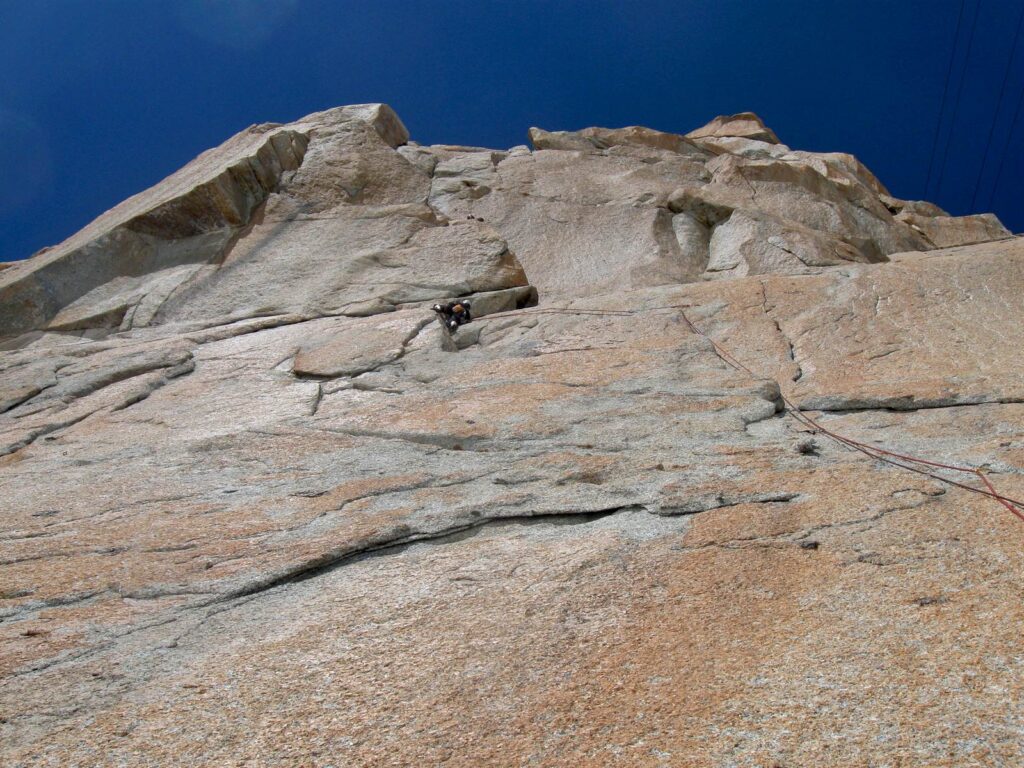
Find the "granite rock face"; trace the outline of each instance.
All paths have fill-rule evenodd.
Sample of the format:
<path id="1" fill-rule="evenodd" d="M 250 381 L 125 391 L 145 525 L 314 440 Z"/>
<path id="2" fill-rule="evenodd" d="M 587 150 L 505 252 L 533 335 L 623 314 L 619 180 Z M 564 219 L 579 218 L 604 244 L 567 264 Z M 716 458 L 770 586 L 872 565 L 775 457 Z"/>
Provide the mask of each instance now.
<path id="1" fill-rule="evenodd" d="M 529 131 L 533 150 L 416 145 L 389 107 L 364 105 L 329 110 L 290 124 L 254 126 L 103 216 L 63 244 L 0 271 L 0 737 L 3 765 L 628 766 L 1015 765 L 1024 749 L 1024 655 L 1021 642 L 1024 525 L 990 498 L 872 460 L 810 430 L 783 410 L 783 397 L 828 427 L 865 443 L 983 470 L 1006 496 L 1024 498 L 1023 244 L 990 216 L 952 217 L 929 203 L 897 200 L 852 156 L 791 151 L 753 114 L 723 117 L 685 136 L 642 128 Z M 449 336 L 428 307 L 450 297 L 472 298 L 475 320 Z M 708 339 L 725 346 L 753 375 L 729 364 Z"/>
<path id="2" fill-rule="evenodd" d="M 719 116 L 706 125 L 687 134 L 687 138 L 714 140 L 721 139 L 740 138 L 776 144 L 781 142 L 771 129 L 764 125 L 763 121 L 753 113 L 747 112 L 729 116 Z"/>

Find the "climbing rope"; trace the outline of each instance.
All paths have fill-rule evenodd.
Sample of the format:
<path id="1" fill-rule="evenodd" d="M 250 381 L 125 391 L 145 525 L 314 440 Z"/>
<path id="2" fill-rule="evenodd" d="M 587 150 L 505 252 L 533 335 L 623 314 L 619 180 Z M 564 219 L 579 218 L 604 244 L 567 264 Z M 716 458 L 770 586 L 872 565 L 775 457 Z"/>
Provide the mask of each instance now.
<path id="1" fill-rule="evenodd" d="M 786 413 L 813 433 L 823 435 L 848 448 L 859 452 L 877 461 L 925 476 L 945 484 L 994 499 L 1024 523 L 1024 502 L 999 493 L 982 469 L 934 461 L 877 447 L 851 438 L 826 427 L 803 411 L 780 391 L 780 395 Z M 549 314 L 626 317 L 642 312 L 677 312 L 691 332 L 707 340 L 720 358 L 731 367 L 757 380 L 764 380 L 732 355 L 729 351 L 694 324 L 684 311 L 693 305 L 668 305 L 637 310 L 577 309 L 551 307 L 501 312 L 485 316 L 478 320 L 488 320 L 511 316 L 520 318 L 525 314 Z M 936 473 L 936 469 L 976 476 L 985 487 L 981 488 Z"/>
<path id="2" fill-rule="evenodd" d="M 786 412 L 813 432 L 822 434 L 873 459 L 935 479 L 946 484 L 995 499 L 1024 523 L 1024 502 L 999 494 L 992 483 L 981 469 L 938 462 L 888 450 L 864 443 L 829 429 L 797 407 L 784 393 L 781 397 Z M 721 359 L 734 368 L 743 371 L 755 379 L 760 378 L 724 348 L 690 321 L 682 307 L 679 312 L 690 330 L 709 341 Z M 980 488 L 956 481 L 930 471 L 924 467 L 953 471 L 977 476 L 986 487 Z"/>

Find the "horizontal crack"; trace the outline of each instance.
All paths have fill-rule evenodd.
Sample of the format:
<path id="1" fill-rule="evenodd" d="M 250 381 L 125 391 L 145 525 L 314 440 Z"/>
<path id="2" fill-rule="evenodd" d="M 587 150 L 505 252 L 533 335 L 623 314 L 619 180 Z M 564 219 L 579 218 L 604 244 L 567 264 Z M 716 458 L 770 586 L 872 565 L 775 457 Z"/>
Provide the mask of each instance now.
<path id="1" fill-rule="evenodd" d="M 32 430 L 21 439 L 0 449 L 0 457 L 15 453 L 31 445 L 40 438 L 51 434 L 62 429 L 68 428 L 82 421 L 102 409 L 101 408 L 64 421 L 53 422 L 42 427 Z"/>
<path id="2" fill-rule="evenodd" d="M 652 510 L 652 514 L 663 516 L 669 516 L 697 514 L 722 508 L 747 504 L 786 503 L 798 498 L 801 494 L 793 492 L 767 492 L 731 497 L 719 494 L 712 498 L 699 498 L 686 503 L 675 506 L 667 506 Z"/>
<path id="3" fill-rule="evenodd" d="M 741 549 L 752 546 L 757 547 L 774 547 L 792 545 L 811 550 L 816 550 L 818 546 L 816 541 L 809 547 L 809 537 L 815 533 L 834 528 L 843 528 L 873 523 L 878 521 L 893 513 L 916 509 L 936 497 L 944 494 L 946 489 L 935 489 L 934 493 L 926 494 L 925 498 L 914 504 L 884 508 L 874 514 L 865 517 L 821 524 L 805 528 L 764 536 L 741 537 L 719 541 L 713 541 L 693 546 L 679 545 L 671 547 L 675 551 L 696 551 L 710 548 Z"/>
<path id="4" fill-rule="evenodd" d="M 148 398 L 155 392 L 175 379 L 193 372 L 195 368 L 194 359 L 190 352 L 188 359 L 180 364 L 172 366 L 166 369 L 166 373 L 158 380 L 148 385 L 141 391 L 131 396 L 121 403 L 111 408 L 111 412 L 122 411 Z"/>
<path id="5" fill-rule="evenodd" d="M 982 398 L 965 402 L 951 402 L 947 399 L 915 401 L 912 396 L 887 399 L 851 399 L 834 398 L 836 405 L 820 402 L 834 399 L 829 396 L 823 396 L 818 400 L 810 398 L 797 403 L 799 410 L 838 414 L 856 413 L 870 411 L 909 412 L 920 410 L 929 410 L 970 407 L 981 405 L 1010 404 L 1024 403 L 1024 397 Z"/>
<path id="6" fill-rule="evenodd" d="M 31 445 L 41 438 L 51 435 L 55 432 L 71 427 L 97 413 L 106 410 L 112 413 L 125 409 L 147 398 L 155 391 L 176 378 L 187 374 L 193 371 L 195 365 L 190 352 L 183 361 L 154 367 L 139 368 L 127 376 L 114 378 L 108 383 L 81 396 L 83 402 L 89 395 L 98 393 L 102 388 L 114 383 L 121 383 L 162 369 L 166 371 L 159 380 L 148 384 L 140 391 L 133 393 L 120 402 L 113 405 L 102 405 L 72 418 L 52 422 L 30 430 L 19 440 L 0 448 L 0 456 L 15 453 Z"/>
<path id="7" fill-rule="evenodd" d="M 485 526 L 516 524 L 534 524 L 542 522 L 569 524 L 585 524 L 620 512 L 647 510 L 644 506 L 635 504 L 598 510 L 575 512 L 543 512 L 532 515 L 515 515 L 503 517 L 480 518 L 461 525 L 452 526 L 435 531 L 414 532 L 364 546 L 346 547 L 324 553 L 320 556 L 286 569 L 282 572 L 227 594 L 215 602 L 224 602 L 265 592 L 282 585 L 302 581 L 322 575 L 336 568 L 366 557 L 394 554 L 413 544 L 424 542 L 447 543 L 463 540 Z"/>
<path id="8" fill-rule="evenodd" d="M 425 446 L 447 450 L 460 450 L 471 451 L 476 450 L 475 446 L 482 441 L 475 438 L 458 438 L 453 436 L 439 435 L 430 435 L 398 432 L 392 433 L 351 428 L 347 429 L 324 425 L 321 429 L 327 432 L 355 437 L 406 442 L 411 444 Z"/>

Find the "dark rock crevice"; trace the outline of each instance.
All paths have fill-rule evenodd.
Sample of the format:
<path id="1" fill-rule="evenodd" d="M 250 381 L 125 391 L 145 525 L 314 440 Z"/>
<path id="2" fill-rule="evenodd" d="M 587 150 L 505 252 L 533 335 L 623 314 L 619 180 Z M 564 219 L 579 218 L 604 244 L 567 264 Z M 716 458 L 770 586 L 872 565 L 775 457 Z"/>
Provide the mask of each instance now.
<path id="1" fill-rule="evenodd" d="M 512 515 L 505 517 L 482 517 L 476 520 L 434 531 L 408 531 L 408 526 L 399 526 L 395 531 L 396 535 L 377 542 L 371 541 L 362 546 L 348 546 L 326 552 L 319 556 L 294 565 L 221 596 L 216 602 L 226 602 L 263 593 L 283 585 L 303 581 L 323 575 L 337 568 L 366 557 L 400 553 L 413 544 L 428 542 L 436 544 L 451 543 L 463 540 L 484 527 L 494 525 L 534 524 L 545 522 L 560 524 L 586 524 L 617 513 L 645 510 L 640 504 L 577 512 L 543 512 L 533 515 Z"/>
<path id="2" fill-rule="evenodd" d="M 781 339 L 786 343 L 787 347 L 789 360 L 796 366 L 796 371 L 792 376 L 792 382 L 798 382 L 803 376 L 803 369 L 796 355 L 795 347 L 793 342 L 783 330 L 779 322 L 772 313 L 774 306 L 769 307 L 766 281 L 759 281 L 762 297 L 762 310 L 764 314 L 773 324 Z"/>
<path id="3" fill-rule="evenodd" d="M 718 509 L 745 504 L 758 504 L 787 503 L 798 499 L 801 494 L 796 492 L 776 491 L 768 491 L 759 493 L 737 494 L 718 493 L 695 497 L 689 500 L 676 504 L 661 506 L 651 511 L 655 514 L 665 516 L 694 515 Z"/>
<path id="4" fill-rule="evenodd" d="M 872 411 L 908 412 L 954 408 L 965 408 L 986 405 L 1015 404 L 1024 403 L 1024 396 L 991 397 L 951 395 L 947 397 L 918 399 L 913 395 L 886 397 L 864 397 L 841 395 L 816 395 L 802 398 L 797 404 L 801 411 L 826 413 L 838 415 Z"/>
<path id="5" fill-rule="evenodd" d="M 862 526 L 870 526 L 890 515 L 918 508 L 924 504 L 945 493 L 945 488 L 937 487 L 923 494 L 924 498 L 920 499 L 917 503 L 885 507 L 874 513 L 863 517 L 822 524 L 775 534 L 733 538 L 702 543 L 693 546 L 681 545 L 672 546 L 674 550 L 687 552 L 715 548 L 737 550 L 754 547 L 766 548 L 795 547 L 810 551 L 818 551 L 822 543 L 811 537 L 824 531 Z"/>

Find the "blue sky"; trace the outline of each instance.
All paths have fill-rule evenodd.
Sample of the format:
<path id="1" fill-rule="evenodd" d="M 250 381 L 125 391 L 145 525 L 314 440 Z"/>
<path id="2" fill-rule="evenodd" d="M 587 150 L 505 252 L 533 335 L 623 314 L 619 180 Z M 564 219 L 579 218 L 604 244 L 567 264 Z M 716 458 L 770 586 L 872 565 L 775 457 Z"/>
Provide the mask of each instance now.
<path id="1" fill-rule="evenodd" d="M 416 141 L 505 147 L 524 143 L 531 124 L 552 130 L 637 124 L 684 133 L 720 114 L 752 109 L 793 148 L 855 153 L 898 197 L 933 200 L 954 214 L 993 209 L 1014 232 L 1024 230 L 1024 110 L 1009 141 L 1009 128 L 1024 82 L 1024 41 L 1018 45 L 997 122 L 992 125 L 1023 0 L 966 0 L 935 161 L 930 160 L 962 0 L 776 0 L 675 0 L 671 2 L 533 2 L 321 2 L 313 0 L 0 0 L 0 158 L 5 175 L 0 191 L 0 260 L 15 260 L 65 238 L 104 210 L 156 182 L 204 150 L 255 122 L 292 120 L 313 111 L 342 104 L 384 101 L 394 106 Z M 979 182 L 986 144 L 991 148 Z"/>

